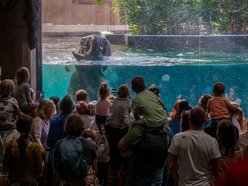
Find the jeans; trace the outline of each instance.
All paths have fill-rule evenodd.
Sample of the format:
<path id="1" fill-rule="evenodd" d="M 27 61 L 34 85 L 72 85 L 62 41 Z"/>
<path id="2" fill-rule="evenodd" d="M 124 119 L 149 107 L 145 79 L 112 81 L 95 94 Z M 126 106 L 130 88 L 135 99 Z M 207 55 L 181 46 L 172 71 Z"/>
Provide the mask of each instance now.
<path id="1" fill-rule="evenodd" d="M 151 177 L 141 176 L 135 175 L 137 176 L 132 175 L 128 175 L 126 181 L 126 186 L 162 186 L 162 176 L 156 177 Z"/>

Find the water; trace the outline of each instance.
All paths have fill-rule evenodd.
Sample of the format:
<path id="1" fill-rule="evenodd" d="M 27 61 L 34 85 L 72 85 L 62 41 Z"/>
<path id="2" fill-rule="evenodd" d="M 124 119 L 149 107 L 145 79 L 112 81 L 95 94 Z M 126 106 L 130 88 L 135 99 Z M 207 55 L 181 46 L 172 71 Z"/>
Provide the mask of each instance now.
<path id="1" fill-rule="evenodd" d="M 192 106 L 197 105 L 199 97 L 205 93 L 211 93 L 213 83 L 220 81 L 224 82 L 226 86 L 226 94 L 228 94 L 230 88 L 234 88 L 236 97 L 238 98 L 245 113 L 248 113 L 248 84 L 247 80 L 248 68 L 248 53 L 229 53 L 209 51 L 202 51 L 198 50 L 189 52 L 180 51 L 176 52 L 160 51 L 149 50 L 131 49 L 124 46 L 112 46 L 112 56 L 102 61 L 85 61 L 77 62 L 72 55 L 71 51 L 76 50 L 79 44 L 79 38 L 43 38 L 43 89 L 47 98 L 54 95 L 58 96 L 61 98 L 68 93 L 72 95 L 80 88 L 84 88 L 89 92 L 92 99 L 97 99 L 97 91 L 100 81 L 107 80 L 111 88 L 118 88 L 119 84 L 127 83 L 130 87 L 130 82 L 133 76 L 139 75 L 144 76 L 147 86 L 153 83 L 159 85 L 161 97 L 168 109 L 171 110 L 177 98 L 181 97 L 187 99 Z M 130 96 L 134 96 L 133 91 Z"/>

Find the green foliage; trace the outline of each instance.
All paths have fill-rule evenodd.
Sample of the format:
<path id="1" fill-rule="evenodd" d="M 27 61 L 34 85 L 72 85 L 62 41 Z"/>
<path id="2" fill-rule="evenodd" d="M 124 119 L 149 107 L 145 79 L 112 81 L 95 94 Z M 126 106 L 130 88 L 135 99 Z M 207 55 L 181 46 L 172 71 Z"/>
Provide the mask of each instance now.
<path id="1" fill-rule="evenodd" d="M 154 35 L 161 34 L 214 34 L 233 33 L 237 34 L 246 33 L 248 29 L 248 0 L 113 0 L 113 10 L 119 10 L 122 23 L 126 25 L 127 23 L 133 34 L 150 34 Z M 96 0 L 98 4 L 104 1 L 102 0 Z"/>

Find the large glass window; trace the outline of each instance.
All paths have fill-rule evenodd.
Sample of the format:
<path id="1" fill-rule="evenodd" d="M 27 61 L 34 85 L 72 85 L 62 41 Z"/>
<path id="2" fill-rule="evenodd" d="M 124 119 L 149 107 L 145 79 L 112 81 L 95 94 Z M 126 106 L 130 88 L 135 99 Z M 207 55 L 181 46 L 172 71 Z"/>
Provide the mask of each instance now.
<path id="1" fill-rule="evenodd" d="M 161 98 L 170 112 L 175 102 L 179 98 L 187 99 L 191 106 L 196 106 L 201 95 L 206 94 L 212 94 L 212 87 L 215 82 L 222 81 L 226 86 L 225 96 L 241 106 L 247 116 L 248 112 L 248 85 L 247 81 L 248 67 L 248 36 L 246 35 L 248 27 L 248 17 L 247 1 L 241 0 L 189 0 L 113 0 L 99 1 L 69 0 L 59 1 L 42 0 L 43 18 L 43 88 L 46 97 L 55 96 L 62 97 L 67 94 L 74 96 L 77 89 L 84 88 L 89 92 L 91 99 L 97 99 L 97 92 L 99 84 L 103 81 L 108 81 L 111 88 L 118 88 L 119 84 L 127 83 L 131 89 L 130 82 L 133 76 L 140 75 L 144 77 L 147 85 L 155 84 L 159 86 Z M 92 45 L 89 38 L 81 38 L 93 33 L 91 39 L 95 41 L 94 47 L 100 46 L 101 54 L 96 56 L 88 51 Z M 106 37 L 110 43 L 112 56 L 106 55 L 105 46 L 100 44 L 105 41 L 97 35 Z"/>

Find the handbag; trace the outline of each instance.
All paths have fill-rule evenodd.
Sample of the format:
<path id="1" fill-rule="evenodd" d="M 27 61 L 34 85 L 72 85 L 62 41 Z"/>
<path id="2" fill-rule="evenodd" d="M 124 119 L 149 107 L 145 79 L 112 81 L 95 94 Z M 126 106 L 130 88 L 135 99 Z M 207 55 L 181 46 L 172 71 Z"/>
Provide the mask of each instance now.
<path id="1" fill-rule="evenodd" d="M 83 186 L 100 186 L 99 181 L 96 175 L 95 174 L 95 173 L 91 165 L 88 170 L 87 174 L 84 179 Z"/>

